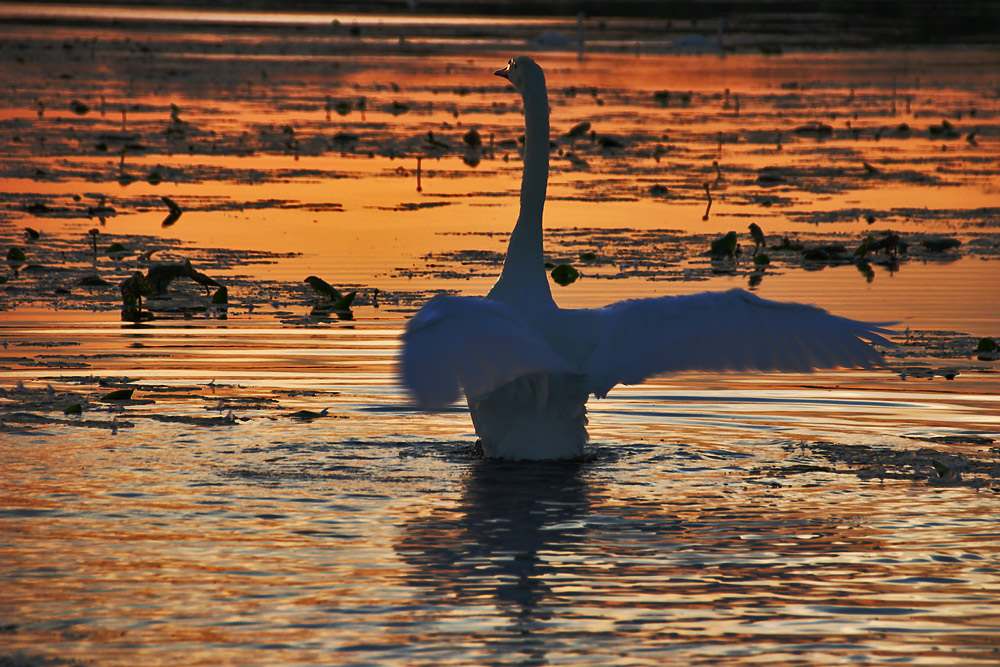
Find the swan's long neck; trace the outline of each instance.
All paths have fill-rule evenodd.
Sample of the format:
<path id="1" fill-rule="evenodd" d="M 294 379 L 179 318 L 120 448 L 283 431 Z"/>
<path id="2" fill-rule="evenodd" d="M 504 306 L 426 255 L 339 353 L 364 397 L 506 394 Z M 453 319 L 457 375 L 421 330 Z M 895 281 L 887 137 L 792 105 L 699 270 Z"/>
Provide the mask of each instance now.
<path id="1" fill-rule="evenodd" d="M 519 307 L 550 307 L 554 306 L 544 265 L 542 218 L 547 186 L 549 155 L 549 110 L 544 76 L 540 73 L 527 82 L 522 92 L 526 129 L 523 174 L 522 178 L 519 216 L 510 238 L 507 253 L 501 275 L 489 294 L 489 298 L 506 302 Z"/>

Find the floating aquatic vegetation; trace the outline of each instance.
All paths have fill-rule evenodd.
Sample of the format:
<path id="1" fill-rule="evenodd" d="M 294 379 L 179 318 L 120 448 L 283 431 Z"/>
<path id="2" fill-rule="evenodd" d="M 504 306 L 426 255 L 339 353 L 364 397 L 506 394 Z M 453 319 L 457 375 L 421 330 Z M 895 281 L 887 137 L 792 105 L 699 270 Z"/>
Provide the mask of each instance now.
<path id="1" fill-rule="evenodd" d="M 133 275 L 127 278 L 121 283 L 120 288 L 122 299 L 121 319 L 124 321 L 137 322 L 153 318 L 151 314 L 142 310 L 142 298 L 150 296 L 156 291 L 152 282 L 140 271 L 136 271 Z"/>
<path id="2" fill-rule="evenodd" d="M 287 415 L 291 419 L 301 421 L 312 421 L 316 419 L 327 417 L 329 410 L 325 408 L 322 411 L 318 412 L 307 410 L 300 410 Z"/>
<path id="3" fill-rule="evenodd" d="M 979 340 L 974 351 L 977 353 L 977 359 L 981 361 L 994 361 L 1000 359 L 1000 345 L 993 338 L 985 337 Z"/>
<path id="4" fill-rule="evenodd" d="M 65 419 L 54 418 L 48 416 L 22 412 L 10 412 L 0 415 L 0 426 L 12 423 L 20 425 L 39 426 L 57 426 L 98 429 L 115 431 L 121 428 L 134 428 L 135 424 L 129 421 L 114 418 L 110 420 L 86 419 L 80 419 L 70 415 Z"/>
<path id="5" fill-rule="evenodd" d="M 308 283 L 318 295 L 327 300 L 340 300 L 343 296 L 341 292 L 319 277 L 311 275 L 304 279 L 304 282 Z"/>
<path id="6" fill-rule="evenodd" d="M 756 258 L 758 252 L 761 247 L 766 247 L 766 239 L 760 226 L 755 223 L 750 223 L 748 227 L 751 237 L 754 242 L 755 246 L 753 254 Z"/>
<path id="7" fill-rule="evenodd" d="M 9 266 L 16 270 L 23 265 L 27 257 L 23 249 L 16 247 L 10 247 L 6 254 L 6 260 Z"/>
<path id="8" fill-rule="evenodd" d="M 431 201 L 429 202 L 406 202 L 393 206 L 385 206 L 375 207 L 382 210 L 403 211 L 415 211 L 452 205 L 454 202 L 444 201 Z"/>
<path id="9" fill-rule="evenodd" d="M 206 417 L 183 415 L 163 415 L 159 414 L 137 415 L 132 419 L 148 419 L 159 422 L 166 423 L 177 423 L 192 426 L 204 427 L 209 426 L 231 426 L 247 420 L 247 418 L 238 418 L 230 410 L 225 416 L 213 417 Z"/>
<path id="10" fill-rule="evenodd" d="M 553 281 L 562 286 L 567 286 L 573 283 L 580 277 L 580 273 L 576 268 L 569 264 L 559 264 L 550 271 Z"/>
<path id="11" fill-rule="evenodd" d="M 119 242 L 114 242 L 105 249 L 106 254 L 115 259 L 120 259 L 131 252 L 126 246 Z"/>
<path id="12" fill-rule="evenodd" d="M 902 479 L 934 485 L 961 486 L 976 488 L 989 488 L 1000 491 L 1000 453 L 992 450 L 955 452 L 928 447 L 916 449 L 899 449 L 884 447 L 818 442 L 805 445 L 806 449 L 837 466 L 846 466 L 847 471 L 863 479 L 879 480 L 892 479 Z M 983 439 L 971 435 L 963 439 L 960 435 L 955 441 L 983 443 Z M 840 467 L 833 467 L 829 472 L 841 472 Z"/>
<path id="13" fill-rule="evenodd" d="M 100 398 L 102 402 L 131 400 L 134 392 L 134 388 L 126 388 L 122 389 L 119 389 L 109 392 Z"/>
<path id="14" fill-rule="evenodd" d="M 332 310 L 337 311 L 349 311 L 357 295 L 357 291 L 352 291 L 345 294 L 340 298 L 333 302 L 332 306 Z"/>
<path id="15" fill-rule="evenodd" d="M 710 245 L 709 252 L 712 256 L 723 256 L 732 257 L 736 255 L 738 246 L 738 239 L 736 231 L 731 231 L 712 241 Z"/>
<path id="16" fill-rule="evenodd" d="M 168 206 L 169 212 L 166 218 L 162 221 L 161 226 L 164 227 L 168 227 L 174 224 L 181 216 L 183 212 L 179 205 L 170 198 L 166 196 L 162 196 L 161 198 L 164 203 Z"/>
<path id="17" fill-rule="evenodd" d="M 931 252 L 943 252 L 952 249 L 957 248 L 962 245 L 961 241 L 952 237 L 926 237 L 919 240 L 920 245 Z"/>

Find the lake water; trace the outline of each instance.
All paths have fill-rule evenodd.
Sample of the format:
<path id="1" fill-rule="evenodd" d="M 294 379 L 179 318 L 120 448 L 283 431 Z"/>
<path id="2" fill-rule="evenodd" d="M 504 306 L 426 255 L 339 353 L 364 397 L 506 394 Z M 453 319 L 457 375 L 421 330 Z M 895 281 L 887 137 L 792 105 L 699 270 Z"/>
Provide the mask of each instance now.
<path id="1" fill-rule="evenodd" d="M 517 207 L 522 116 L 516 94 L 490 73 L 510 56 L 499 37 L 441 45 L 410 24 L 325 35 L 326 27 L 235 27 L 185 15 L 123 27 L 15 24 L 0 40 L 5 96 L 0 102 L 0 239 L 26 256 L 8 260 L 0 293 L 0 664 L 520 664 L 864 664 L 993 665 L 1000 659 L 1000 383 L 994 354 L 975 351 L 980 338 L 1000 336 L 1000 100 L 996 50 L 969 50 L 715 55 L 597 47 L 578 63 L 575 51 L 532 51 L 547 72 L 555 142 L 546 224 L 548 258 L 577 265 L 584 277 L 554 294 L 562 307 L 594 306 L 627 298 L 745 287 L 765 297 L 814 303 L 844 316 L 899 324 L 886 369 L 807 374 L 683 374 L 616 390 L 590 405 L 591 446 L 585 461 L 518 465 L 481 460 L 465 406 L 434 414 L 414 410 L 395 376 L 399 337 L 408 318 L 435 291 L 484 294 L 495 279 Z M 184 261 L 229 289 L 227 303 L 212 303 L 210 289 L 183 276 L 143 304 L 156 318 L 139 325 L 121 321 L 119 284 L 135 271 Z M 311 274 L 358 294 L 351 318 L 338 317 L 302 280 Z M 905 253 L 852 258 L 864 237 L 893 230 L 909 244 Z M 706 257 L 709 242 L 730 229 L 740 233 L 743 253 L 733 261 Z M 765 228 L 771 265 L 754 266 L 748 223 Z M 365 30 L 404 30 L 410 42 L 382 34 L 367 41 Z M 165 195 L 184 211 L 167 227 Z M 547 30 L 551 24 L 524 22 L 518 31 Z M 462 140 L 475 127 L 481 148 Z"/>

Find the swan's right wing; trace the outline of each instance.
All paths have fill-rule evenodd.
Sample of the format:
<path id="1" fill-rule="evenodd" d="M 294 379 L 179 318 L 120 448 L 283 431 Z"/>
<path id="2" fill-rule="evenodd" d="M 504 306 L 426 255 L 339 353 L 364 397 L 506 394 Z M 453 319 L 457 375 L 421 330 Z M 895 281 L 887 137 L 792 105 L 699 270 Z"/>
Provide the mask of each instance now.
<path id="1" fill-rule="evenodd" d="M 601 398 L 616 384 L 635 384 L 655 375 L 688 370 L 715 371 L 746 370 L 807 372 L 817 368 L 881 366 L 883 357 L 868 343 L 893 346 L 884 336 L 895 332 L 877 325 L 836 316 L 814 306 L 765 300 L 739 288 L 724 292 L 706 292 L 692 295 L 623 301 L 604 308 L 581 312 L 590 320 L 586 327 L 596 333 L 596 344 L 585 366 L 592 393 Z"/>
<path id="2" fill-rule="evenodd" d="M 536 372 L 576 372 L 515 310 L 506 304 L 481 298 L 436 295 L 408 323 L 403 338 L 401 369 L 402 380 L 422 408 L 439 409 L 458 399 L 460 385 L 471 398 L 481 396 L 523 375 Z"/>

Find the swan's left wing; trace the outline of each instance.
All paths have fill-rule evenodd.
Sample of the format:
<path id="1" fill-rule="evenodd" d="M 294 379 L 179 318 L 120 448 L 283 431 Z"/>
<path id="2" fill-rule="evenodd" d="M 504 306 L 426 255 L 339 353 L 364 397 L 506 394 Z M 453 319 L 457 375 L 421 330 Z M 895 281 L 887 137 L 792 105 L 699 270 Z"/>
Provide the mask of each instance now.
<path id="1" fill-rule="evenodd" d="M 481 298 L 438 295 L 431 299 L 408 323 L 404 334 L 401 367 L 402 380 L 422 408 L 439 409 L 458 399 L 460 385 L 471 398 L 481 396 L 522 375 L 537 372 L 576 372 L 515 310 L 506 304 Z"/>
<path id="2" fill-rule="evenodd" d="M 583 311 L 596 331 L 596 344 L 585 366 L 590 390 L 601 398 L 616 384 L 634 384 L 654 375 L 681 371 L 770 370 L 804 372 L 818 368 L 871 367 L 883 364 L 883 358 L 869 343 L 893 346 L 883 335 L 895 333 L 879 326 L 836 316 L 814 306 L 765 300 L 741 289 L 723 292 L 706 292 L 693 295 L 624 301 L 597 310 Z"/>

